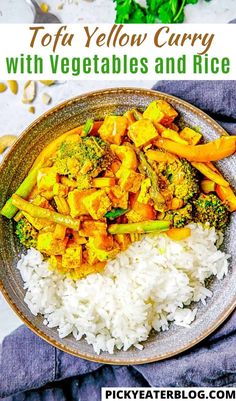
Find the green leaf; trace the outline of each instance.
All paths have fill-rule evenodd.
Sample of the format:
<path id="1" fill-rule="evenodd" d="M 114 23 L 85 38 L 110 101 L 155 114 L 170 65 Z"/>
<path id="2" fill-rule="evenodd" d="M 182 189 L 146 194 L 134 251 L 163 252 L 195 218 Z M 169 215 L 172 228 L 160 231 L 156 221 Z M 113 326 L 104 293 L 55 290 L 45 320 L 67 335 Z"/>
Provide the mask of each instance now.
<path id="1" fill-rule="evenodd" d="M 182 0 L 182 2 L 178 12 L 177 13 L 174 17 L 173 22 L 176 23 L 183 22 L 184 20 L 184 8 L 186 4 L 186 0 Z"/>
<path id="2" fill-rule="evenodd" d="M 186 0 L 186 4 L 197 4 L 198 2 L 198 0 Z"/>
<path id="3" fill-rule="evenodd" d="M 154 15 L 150 13 L 148 13 L 146 17 L 146 23 L 150 23 L 148 24 L 152 23 L 152 24 L 156 22 L 156 18 L 155 15 Z"/>
<path id="4" fill-rule="evenodd" d="M 146 23 L 146 11 L 139 5 L 135 7 L 135 9 L 131 15 L 129 21 L 129 23 Z"/>
<path id="5" fill-rule="evenodd" d="M 113 0 L 116 4 L 116 23 L 146 23 L 146 9 L 140 6 L 136 1 L 137 0 Z"/>
<path id="6" fill-rule="evenodd" d="M 156 16 L 157 18 L 158 12 L 159 7 L 169 0 L 146 0 L 147 8 L 148 12 Z"/>
<path id="7" fill-rule="evenodd" d="M 109 219 L 109 220 L 113 220 L 125 214 L 128 210 L 129 209 L 115 208 L 107 212 L 104 216 L 105 217 Z"/>
<path id="8" fill-rule="evenodd" d="M 137 0 L 113 0 L 116 5 L 116 23 L 155 23 L 158 18 L 161 23 L 182 23 L 184 20 L 184 9 L 187 4 L 197 4 L 199 0 L 146 0 L 146 8 L 140 6 Z M 208 2 L 212 0 L 204 0 Z"/>
<path id="9" fill-rule="evenodd" d="M 170 0 L 170 3 L 173 16 L 175 16 L 177 12 L 178 8 L 178 0 Z"/>
<path id="10" fill-rule="evenodd" d="M 129 16 L 132 10 L 133 4 L 133 0 L 114 0 L 114 1 L 116 4 L 116 23 L 122 23 L 129 19 Z"/>
<path id="11" fill-rule="evenodd" d="M 178 12 L 178 17 L 174 19 L 174 23 L 183 23 L 185 18 L 184 11 L 183 9 L 179 14 Z"/>
<path id="12" fill-rule="evenodd" d="M 158 17 L 162 23 L 172 23 L 173 21 L 174 16 L 172 12 L 170 3 L 168 2 L 169 3 L 165 3 L 159 7 L 158 13 Z"/>

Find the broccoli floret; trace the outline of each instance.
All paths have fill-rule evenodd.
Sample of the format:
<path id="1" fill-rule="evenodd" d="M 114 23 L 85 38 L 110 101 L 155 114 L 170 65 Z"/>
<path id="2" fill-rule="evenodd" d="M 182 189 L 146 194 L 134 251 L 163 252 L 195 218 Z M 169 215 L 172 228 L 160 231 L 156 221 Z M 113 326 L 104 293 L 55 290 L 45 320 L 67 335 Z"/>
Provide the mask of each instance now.
<path id="1" fill-rule="evenodd" d="M 55 161 L 55 167 L 58 173 L 62 175 L 67 175 L 71 178 L 78 178 L 82 176 L 86 175 L 90 177 L 96 177 L 99 173 L 107 168 L 111 164 L 112 158 L 112 153 L 111 153 L 108 145 L 101 138 L 90 136 L 83 137 L 77 142 L 63 142 L 58 150 L 56 154 Z"/>
<path id="2" fill-rule="evenodd" d="M 185 204 L 191 199 L 199 193 L 198 175 L 197 171 L 187 160 L 183 159 L 177 159 L 171 163 L 170 162 L 166 163 L 161 163 L 160 168 L 162 176 L 164 176 L 167 182 L 167 186 L 173 197 L 176 197 L 183 200 Z"/>
<path id="3" fill-rule="evenodd" d="M 192 211 L 192 206 L 191 204 L 187 204 L 186 206 L 177 210 L 170 210 L 165 213 L 164 220 L 172 221 L 171 222 L 173 226 L 174 227 L 179 228 L 184 226 L 189 223 L 193 220 Z"/>
<path id="4" fill-rule="evenodd" d="M 211 227 L 215 227 L 217 230 L 221 230 L 225 229 L 228 223 L 230 214 L 227 208 L 215 194 L 210 194 L 206 195 L 202 193 L 197 199 L 193 201 L 193 205 L 194 221 L 203 223 L 204 224 L 209 223 Z"/>
<path id="5" fill-rule="evenodd" d="M 18 236 L 20 243 L 24 245 L 25 247 L 29 248 L 34 247 L 36 249 L 38 232 L 37 231 L 30 223 L 26 218 L 23 218 L 17 222 L 16 229 L 16 235 Z"/>

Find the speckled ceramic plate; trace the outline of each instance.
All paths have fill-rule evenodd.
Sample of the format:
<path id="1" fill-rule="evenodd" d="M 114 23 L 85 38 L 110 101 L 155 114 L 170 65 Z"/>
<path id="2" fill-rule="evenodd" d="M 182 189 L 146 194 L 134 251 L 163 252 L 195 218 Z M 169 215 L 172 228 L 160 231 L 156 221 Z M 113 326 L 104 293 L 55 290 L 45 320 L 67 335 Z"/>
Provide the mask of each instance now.
<path id="1" fill-rule="evenodd" d="M 23 283 L 19 273 L 16 269 L 16 264 L 20 256 L 21 249 L 14 234 L 13 222 L 1 217 L 0 222 L 0 256 L 1 260 L 0 277 L 2 292 L 9 304 L 26 325 L 30 327 L 34 332 L 53 345 L 67 352 L 83 358 L 99 362 L 117 364 L 138 364 L 151 362 L 170 357 L 186 350 L 198 343 L 216 329 L 227 317 L 233 310 L 236 305 L 236 249 L 235 245 L 236 227 L 236 216 L 232 214 L 230 224 L 226 233 L 223 248 L 227 253 L 231 254 L 231 261 L 230 274 L 220 282 L 216 280 L 211 283 L 210 287 L 213 292 L 212 298 L 207 300 L 207 305 L 199 307 L 196 320 L 192 323 L 191 328 L 172 327 L 169 331 L 157 334 L 152 334 L 144 344 L 144 350 L 131 349 L 127 351 L 116 351 L 114 355 L 103 353 L 96 355 L 91 347 L 83 340 L 77 341 L 71 336 L 60 340 L 56 329 L 49 328 L 43 325 L 43 316 L 33 316 L 24 302 L 24 294 Z M 155 99 L 164 99 L 171 103 L 179 113 L 182 120 L 191 127 L 200 127 L 206 141 L 213 140 L 222 135 L 226 135 L 225 131 L 214 121 L 200 110 L 181 100 L 165 94 L 143 89 L 120 88 L 89 93 L 70 100 L 52 109 L 34 122 L 29 128 L 25 130 L 6 157 L 0 168 L 0 208 L 16 189 L 25 177 L 35 158 L 44 146 L 61 134 L 85 122 L 86 118 L 101 119 L 107 114 L 115 113 L 120 114 L 133 107 L 142 109 Z M 232 156 L 218 163 L 218 167 L 236 190 L 236 156 Z"/>

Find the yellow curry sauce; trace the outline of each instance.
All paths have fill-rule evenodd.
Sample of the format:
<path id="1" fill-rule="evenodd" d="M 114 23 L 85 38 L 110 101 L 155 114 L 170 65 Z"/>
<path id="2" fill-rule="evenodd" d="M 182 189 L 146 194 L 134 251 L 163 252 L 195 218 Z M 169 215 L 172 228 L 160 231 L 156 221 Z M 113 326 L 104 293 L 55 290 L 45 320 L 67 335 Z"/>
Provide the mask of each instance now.
<path id="1" fill-rule="evenodd" d="M 180 128 L 178 124 L 178 112 L 163 99 L 151 102 L 142 114 L 139 110 L 129 110 L 122 116 L 107 115 L 100 123 L 89 120 L 84 125 L 60 136 L 43 150 L 35 162 L 28 176 L 16 192 L 3 208 L 1 213 L 8 218 L 14 218 L 17 222 L 16 232 L 21 242 L 28 247 L 33 246 L 48 257 L 52 268 L 75 279 L 83 277 L 91 273 L 101 271 L 109 260 L 128 247 L 130 243 L 139 239 L 141 234 L 165 232 L 174 240 L 181 240 L 190 235 L 190 228 L 185 226 L 192 221 L 209 224 L 219 230 L 224 229 L 228 222 L 230 212 L 236 211 L 236 198 L 228 183 L 211 162 L 234 154 L 236 145 L 236 137 L 224 137 L 206 144 L 202 144 L 202 134 L 188 127 Z"/>

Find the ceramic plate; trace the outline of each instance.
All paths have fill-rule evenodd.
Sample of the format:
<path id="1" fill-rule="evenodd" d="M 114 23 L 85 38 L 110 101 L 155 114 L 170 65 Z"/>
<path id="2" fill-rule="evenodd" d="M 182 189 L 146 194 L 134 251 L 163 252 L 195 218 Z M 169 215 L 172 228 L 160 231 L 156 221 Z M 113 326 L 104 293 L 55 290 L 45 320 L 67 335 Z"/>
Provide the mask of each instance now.
<path id="1" fill-rule="evenodd" d="M 188 349 L 196 344 L 216 329 L 227 317 L 233 310 L 236 305 L 236 249 L 235 245 L 236 227 L 236 217 L 234 213 L 225 235 L 223 250 L 231 254 L 230 271 L 226 278 L 221 281 L 213 280 L 210 285 L 213 295 L 207 302 L 206 306 L 199 306 L 196 320 L 191 324 L 191 328 L 171 327 L 169 331 L 158 334 L 154 333 L 145 341 L 143 351 L 132 348 L 127 351 L 117 351 L 112 355 L 107 353 L 95 354 L 92 347 L 87 344 L 85 340 L 76 341 L 72 335 L 60 340 L 56 329 L 46 327 L 43 323 L 43 316 L 33 316 L 24 302 L 24 295 L 23 282 L 16 265 L 22 251 L 15 235 L 13 221 L 0 217 L 0 283 L 3 294 L 10 305 L 27 326 L 46 341 L 59 348 L 74 355 L 87 359 L 99 362 L 117 364 L 138 364 L 156 361 L 175 355 Z M 175 97 L 149 90 L 124 88 L 99 91 L 86 94 L 67 101 L 52 109 L 34 122 L 25 130 L 5 158 L 0 169 L 0 208 L 17 188 L 27 174 L 34 160 L 44 146 L 61 134 L 84 123 L 87 118 L 101 119 L 107 114 L 121 114 L 134 107 L 142 110 L 152 101 L 156 99 L 166 99 L 179 113 L 181 118 L 189 127 L 198 127 L 204 135 L 206 141 L 213 140 L 226 133 L 217 123 L 197 108 Z M 218 167 L 236 190 L 236 155 L 217 163 Z"/>

